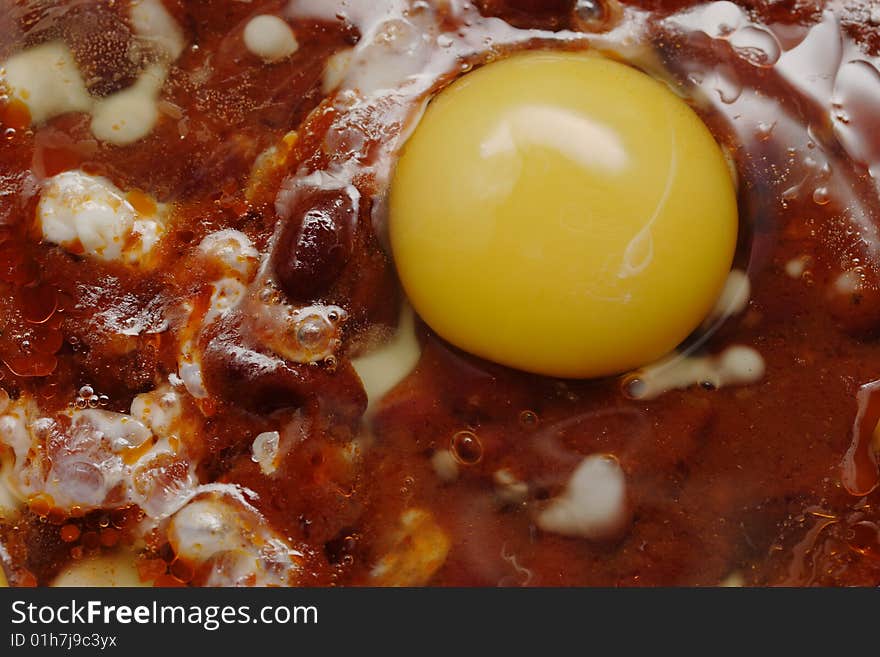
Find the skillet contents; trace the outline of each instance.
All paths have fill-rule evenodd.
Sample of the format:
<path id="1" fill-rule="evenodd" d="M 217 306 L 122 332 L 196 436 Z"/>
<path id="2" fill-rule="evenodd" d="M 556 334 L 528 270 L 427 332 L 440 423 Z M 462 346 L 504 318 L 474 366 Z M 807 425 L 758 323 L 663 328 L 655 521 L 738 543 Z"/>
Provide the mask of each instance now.
<path id="1" fill-rule="evenodd" d="M 0 16 L 0 577 L 13 586 L 64 584 L 372 586 L 473 585 L 880 585 L 880 432 L 880 206 L 878 129 L 880 2 L 528 0 L 267 0 L 216 2 L 121 0 L 114 2 L 16 2 Z"/>

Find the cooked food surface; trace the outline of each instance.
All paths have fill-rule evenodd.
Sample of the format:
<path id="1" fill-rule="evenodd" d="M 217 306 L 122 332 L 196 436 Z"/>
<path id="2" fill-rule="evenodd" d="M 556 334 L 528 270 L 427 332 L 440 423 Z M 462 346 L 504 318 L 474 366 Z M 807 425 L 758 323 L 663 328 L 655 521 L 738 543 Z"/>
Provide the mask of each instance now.
<path id="1" fill-rule="evenodd" d="M 876 104 L 880 96 L 876 3 L 652 2 L 490 0 L 437 2 L 321 0 L 16 2 L 0 18 L 0 576 L 14 586 L 95 581 L 172 585 L 561 585 L 880 584 L 877 438 L 880 415 L 880 252 Z M 638 303 L 609 304 L 627 279 L 639 280 Z"/>
<path id="2" fill-rule="evenodd" d="M 488 65 L 454 83 L 431 103 L 400 159 L 390 191 L 389 228 L 395 264 L 408 299 L 431 328 L 457 346 L 492 361 L 541 374 L 578 378 L 614 375 L 663 357 L 678 345 L 705 319 L 723 288 L 734 254 L 738 223 L 735 194 L 723 155 L 700 119 L 667 87 L 631 67 L 594 55 L 534 51 Z"/>

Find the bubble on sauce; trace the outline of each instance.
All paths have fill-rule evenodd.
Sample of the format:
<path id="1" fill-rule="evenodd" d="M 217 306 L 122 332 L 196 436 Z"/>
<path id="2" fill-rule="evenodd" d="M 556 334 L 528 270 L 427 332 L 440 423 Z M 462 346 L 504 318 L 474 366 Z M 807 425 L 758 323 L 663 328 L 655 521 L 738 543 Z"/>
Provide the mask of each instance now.
<path id="1" fill-rule="evenodd" d="M 880 146 L 876 137 L 880 127 L 880 118 L 876 110 L 880 103 L 880 72 L 874 64 L 863 59 L 857 59 L 844 64 L 836 75 L 832 101 L 835 134 L 850 156 L 860 163 L 866 165 L 872 176 L 880 175 Z"/>
<path id="2" fill-rule="evenodd" d="M 518 419 L 521 426 L 530 430 L 536 428 L 539 423 L 539 416 L 534 411 L 528 410 L 523 410 L 519 415 Z"/>
<path id="3" fill-rule="evenodd" d="M 753 23 L 744 9 L 730 1 L 708 3 L 680 13 L 669 19 L 672 24 L 691 31 L 700 31 L 714 39 L 727 41 L 735 54 L 756 67 L 772 67 L 779 59 L 782 53 L 782 47 L 775 35 L 764 27 Z"/>
<path id="4" fill-rule="evenodd" d="M 599 0 L 576 0 L 574 8 L 574 12 L 579 19 L 586 21 L 594 21 L 602 18 L 604 14 L 604 10 L 602 4 Z"/>
<path id="5" fill-rule="evenodd" d="M 326 344 L 328 340 L 328 335 L 333 331 L 322 318 L 317 316 L 311 316 L 301 321 L 296 331 L 296 338 L 304 348 L 315 351 L 322 349 Z"/>
<path id="6" fill-rule="evenodd" d="M 582 31 L 607 31 L 615 27 L 621 20 L 624 10 L 616 0 L 576 0 L 572 12 L 572 20 L 573 28 Z"/>
<path id="7" fill-rule="evenodd" d="M 856 523 L 849 527 L 846 536 L 850 549 L 859 554 L 874 560 L 880 560 L 880 527 L 874 522 L 864 520 Z"/>
<path id="8" fill-rule="evenodd" d="M 341 329 L 348 316 L 345 310 L 338 306 L 315 304 L 309 306 L 295 307 L 282 303 L 260 305 L 254 314 L 253 329 L 256 335 L 278 355 L 293 362 L 318 364 L 322 363 L 329 369 L 335 369 L 337 362 L 336 351 L 342 346 Z"/>
<path id="9" fill-rule="evenodd" d="M 90 385 L 86 384 L 79 389 L 75 398 L 71 405 L 78 409 L 84 409 L 89 408 L 94 409 L 107 406 L 109 403 L 109 397 L 95 392 L 94 388 Z"/>
<path id="10" fill-rule="evenodd" d="M 52 475 L 63 481 L 66 493 L 72 499 L 79 500 L 87 504 L 95 506 L 100 505 L 103 501 L 103 495 L 96 496 L 96 492 L 103 492 L 106 483 L 104 475 L 100 468 L 86 461 L 76 460 L 64 460 L 55 464 L 52 471 Z"/>
<path id="11" fill-rule="evenodd" d="M 21 288 L 19 297 L 23 315 L 26 321 L 32 324 L 43 324 L 52 318 L 58 308 L 58 297 L 55 289 L 47 285 L 34 285 Z"/>
<path id="12" fill-rule="evenodd" d="M 733 104 L 739 99 L 743 91 L 742 85 L 733 69 L 725 65 L 720 65 L 710 74 L 707 81 L 697 78 L 692 78 L 692 81 L 698 84 L 707 84 L 717 95 L 724 104 Z"/>
<path id="13" fill-rule="evenodd" d="M 472 431 L 468 430 L 463 430 L 455 433 L 452 437 L 450 443 L 450 451 L 458 462 L 467 466 L 475 465 L 480 462 L 483 456 L 483 447 L 481 442 L 477 435 Z"/>
<path id="14" fill-rule="evenodd" d="M 779 43 L 774 35 L 768 30 L 756 26 L 748 25 L 738 29 L 728 37 L 728 41 L 732 47 L 735 53 L 752 64 L 759 67 L 771 67 L 778 61 L 782 51 Z"/>
<path id="15" fill-rule="evenodd" d="M 622 380 L 621 387 L 621 392 L 629 399 L 642 399 L 649 389 L 647 383 L 636 375 L 628 375 Z"/>

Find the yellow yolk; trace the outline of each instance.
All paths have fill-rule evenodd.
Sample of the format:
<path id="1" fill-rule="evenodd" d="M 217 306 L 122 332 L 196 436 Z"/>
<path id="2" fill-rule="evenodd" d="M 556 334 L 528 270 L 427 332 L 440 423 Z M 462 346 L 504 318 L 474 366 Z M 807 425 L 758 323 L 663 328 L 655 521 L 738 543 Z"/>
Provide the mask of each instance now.
<path id="1" fill-rule="evenodd" d="M 403 286 L 417 312 L 441 337 L 468 352 L 511 367 L 547 375 L 578 378 L 612 375 L 653 361 L 676 347 L 710 312 L 730 269 L 737 236 L 737 210 L 732 178 L 720 148 L 696 114 L 664 85 L 631 67 L 591 54 L 533 52 L 484 66 L 453 83 L 433 100 L 402 153 L 391 187 L 389 228 L 393 254 Z"/>

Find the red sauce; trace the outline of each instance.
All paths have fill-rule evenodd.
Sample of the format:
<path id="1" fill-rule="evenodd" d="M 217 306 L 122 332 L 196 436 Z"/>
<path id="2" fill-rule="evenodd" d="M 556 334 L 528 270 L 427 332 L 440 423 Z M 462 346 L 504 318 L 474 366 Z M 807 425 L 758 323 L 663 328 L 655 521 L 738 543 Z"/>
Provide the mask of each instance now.
<path id="1" fill-rule="evenodd" d="M 880 262 L 851 236 L 846 204 L 836 197 L 819 204 L 808 193 L 779 204 L 778 181 L 763 163 L 783 161 L 773 132 L 753 150 L 747 149 L 723 115 L 699 108 L 717 138 L 731 149 L 741 177 L 742 237 L 737 264 L 748 269 L 753 293 L 748 308 L 707 337 L 701 348 L 714 353 L 733 341 L 754 346 L 766 360 L 767 374 L 757 385 L 710 390 L 697 386 L 645 401 L 629 399 L 618 380 L 564 381 L 515 372 L 460 353 L 419 324 L 423 354 L 414 372 L 388 394 L 365 424 L 366 395 L 349 361 L 358 347 L 395 324 L 400 298 L 392 266 L 371 221 L 380 184 L 368 175 L 356 180 L 359 200 L 327 189 L 304 195 L 280 218 L 274 203 L 284 177 L 298 170 L 318 171 L 335 157 L 323 147 L 337 117 L 320 88 L 327 58 L 358 41 L 358 31 L 343 21 L 292 20 L 300 47 L 294 57 L 266 66 L 245 50 L 240 33 L 251 15 L 280 12 L 284 2 L 257 0 L 250 3 L 164 2 L 186 33 L 187 45 L 163 87 L 160 120 L 148 137 L 128 146 L 112 146 L 95 140 L 86 114 L 64 114 L 34 128 L 18 101 L 0 103 L 0 332 L 0 384 L 12 399 L 32 394 L 45 414 L 65 411 L 85 384 L 105 396 L 100 407 L 126 413 L 135 395 L 152 390 L 177 370 L 178 339 L 173 331 L 153 330 L 125 336 L 100 317 L 112 308 L 158 326 L 183 299 L 206 299 L 204 285 L 215 274 L 192 254 L 205 235 L 227 227 L 243 231 L 270 260 L 282 299 L 300 305 L 321 301 L 341 306 L 349 315 L 338 363 L 318 367 L 291 362 L 269 374 L 230 356 L 229 343 L 260 353 L 249 339 L 241 313 L 214 324 L 200 339 L 208 398 L 198 401 L 205 427 L 199 432 L 200 480 L 238 484 L 257 492 L 256 506 L 276 532 L 302 548 L 303 585 L 366 585 L 405 509 L 427 509 L 451 542 L 449 554 L 427 583 L 434 585 L 712 585 L 738 572 L 748 584 L 877 585 L 880 581 L 878 473 L 872 435 L 880 416 L 873 382 L 880 376 Z M 173 202 L 174 226 L 160 246 L 163 266 L 145 271 L 99 260 L 40 241 L 33 224 L 40 180 L 74 168 L 110 178 L 142 213 Z M 0 538 L 13 558 L 7 568 L 13 585 L 47 584 L 67 562 L 129 543 L 142 511 L 135 507 L 56 513 L 51 499 L 39 498 L 19 517 L 0 519 Z M 127 2 L 104 5 L 94 16 L 78 3 L 57 2 L 48 7 L 18 4 L 6 19 L 17 25 L 2 55 L 59 36 L 68 41 L 96 96 L 127 87 L 137 76 L 137 62 L 116 69 L 83 45 L 89 35 L 104 34 L 103 52 L 128 52 Z M 533 511 L 560 493 L 579 461 L 593 453 L 614 454 L 626 474 L 631 520 L 623 534 L 600 542 L 541 532 Z M 621 18 L 621 8 L 605 2 L 577 15 L 572 1 L 485 0 L 476 3 L 482 12 L 524 29 L 602 31 Z M 749 84 L 765 84 L 785 99 L 784 84 L 704 40 L 655 44 L 674 77 L 685 78 L 688 57 L 726 62 Z M 137 567 L 141 580 L 165 587 L 201 583 L 206 573 L 175 554 L 160 530 L 150 535 Z M 292 421 L 302 423 L 303 438 L 281 461 L 278 476 L 267 477 L 250 456 L 255 436 Z M 809 26 L 822 18 L 818 4 L 749 1 L 742 3 L 765 23 Z M 283 171 L 269 175 L 249 197 L 246 191 L 254 161 L 291 130 L 299 133 Z M 852 167 L 861 187 L 855 189 L 875 225 L 880 203 L 866 173 L 836 149 L 834 167 Z M 837 10 L 846 32 L 872 50 L 878 35 L 851 8 Z M 858 251 L 865 277 L 852 294 L 832 294 L 834 280 Z M 498 502 L 495 476 L 503 469 L 529 485 L 523 500 Z M 339 448 L 366 430 L 372 438 L 355 468 Z M 454 482 L 438 477 L 431 458 L 450 449 L 458 471 Z M 624 2 L 651 10 L 654 22 L 694 2 Z M 367 160 L 381 150 L 385 134 L 367 134 L 359 147 Z M 810 271 L 797 279 L 785 273 L 786 262 L 808 257 Z M 821 132 L 807 109 L 795 115 Z"/>

